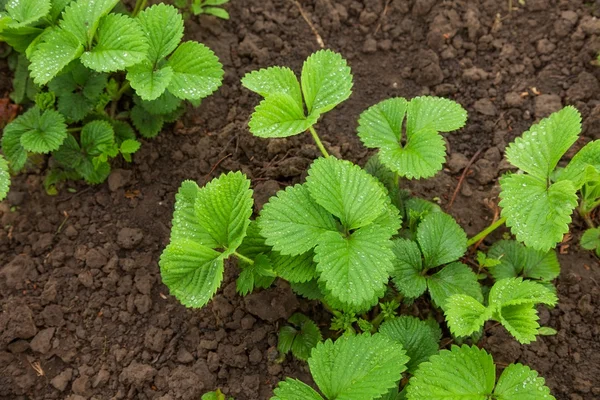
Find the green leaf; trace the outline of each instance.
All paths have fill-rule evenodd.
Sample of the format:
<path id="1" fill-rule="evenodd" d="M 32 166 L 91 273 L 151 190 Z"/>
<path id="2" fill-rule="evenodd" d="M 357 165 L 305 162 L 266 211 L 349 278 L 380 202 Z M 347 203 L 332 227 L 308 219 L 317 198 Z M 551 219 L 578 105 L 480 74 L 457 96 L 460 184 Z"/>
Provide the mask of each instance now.
<path id="1" fill-rule="evenodd" d="M 308 112 L 316 117 L 332 109 L 336 106 L 350 97 L 353 84 L 351 71 L 346 62 L 341 55 L 329 50 L 320 50 L 310 56 L 304 63 L 302 70 L 301 77 L 302 89 Z"/>
<path id="2" fill-rule="evenodd" d="M 225 395 L 218 389 L 215 391 L 208 392 L 202 395 L 201 400 L 226 400 Z"/>
<path id="3" fill-rule="evenodd" d="M 82 64 L 91 69 L 102 72 L 110 72 L 124 69 L 140 62 L 146 57 L 148 46 L 143 33 L 136 20 L 122 14 L 109 14 L 101 19 L 97 34 L 96 45 L 89 51 L 84 52 L 81 56 L 81 60 Z"/>
<path id="4" fill-rule="evenodd" d="M 49 14 L 51 8 L 51 4 L 50 0 L 12 0 L 6 4 L 6 9 L 8 15 L 15 21 L 9 25 L 13 28 L 21 27 L 33 24 Z"/>
<path id="5" fill-rule="evenodd" d="M 457 294 L 465 294 L 470 296 L 481 302 L 483 301 L 483 296 L 481 291 L 481 287 L 478 281 L 477 276 L 469 267 L 459 262 L 455 262 L 444 267 L 438 272 L 427 279 L 428 288 L 432 299 L 437 306 L 443 309 L 445 308 L 447 299 L 451 296 Z"/>
<path id="6" fill-rule="evenodd" d="M 132 154 L 138 151 L 141 146 L 141 144 L 139 141 L 131 139 L 127 139 L 120 144 L 120 152 L 123 154 Z"/>
<path id="7" fill-rule="evenodd" d="M 211 248 L 215 248 L 219 246 L 200 222 L 196 213 L 195 207 L 200 189 L 196 183 L 192 181 L 187 180 L 183 181 L 175 197 L 175 208 L 172 222 L 171 241 L 189 239 Z"/>
<path id="8" fill-rule="evenodd" d="M 487 400 L 492 393 L 495 381 L 495 368 L 492 357 L 484 350 L 464 345 L 462 347 L 452 346 L 451 350 L 443 350 L 437 355 L 433 355 L 428 361 L 421 364 L 411 379 L 407 388 L 407 400 L 416 400 L 446 399 L 461 400 Z"/>
<path id="9" fill-rule="evenodd" d="M 293 97 L 286 93 L 276 93 L 270 95 L 266 98 L 256 107 L 249 123 L 250 132 L 257 137 L 270 138 L 281 138 L 296 135 L 305 131 L 317 121 L 315 120 L 309 120 L 305 118 L 302 106 L 297 104 Z"/>
<path id="10" fill-rule="evenodd" d="M 550 281 L 556 278 L 560 272 L 560 266 L 555 250 L 544 252 L 523 246 L 521 243 L 515 241 L 503 240 L 494 244 L 490 249 L 488 253 L 488 257 L 499 259 L 498 265 L 487 267 L 496 280 L 513 277 L 522 276 L 526 278 L 538 279 Z"/>
<path id="11" fill-rule="evenodd" d="M 81 148 L 76 139 L 69 134 L 59 149 L 53 153 L 53 156 L 58 163 L 66 167 L 75 171 L 85 179 L 89 184 L 97 184 L 105 181 L 110 173 L 110 165 L 106 162 L 100 162 L 94 165 L 94 155 L 88 154 L 86 150 Z M 102 153 L 99 147 L 109 146 L 113 143 L 110 135 L 110 131 L 103 129 L 101 125 L 91 129 L 89 128 L 82 132 L 82 144 L 84 141 L 84 136 L 86 145 L 93 150 L 96 156 Z M 95 133 L 101 134 L 101 137 L 95 137 Z M 98 123 L 104 121 L 94 121 Z"/>
<path id="12" fill-rule="evenodd" d="M 70 122 L 77 122 L 83 120 L 92 110 L 94 106 L 94 103 L 88 99 L 81 93 L 68 93 L 58 97 L 57 110 Z"/>
<path id="13" fill-rule="evenodd" d="M 600 228 L 593 228 L 591 229 L 587 229 L 582 236 L 580 241 L 581 247 L 587 250 L 594 250 L 600 248 Z"/>
<path id="14" fill-rule="evenodd" d="M 409 360 L 402 346 L 383 335 L 379 334 L 372 335 L 364 334 L 352 336 L 344 336 L 337 339 L 334 344 L 330 339 L 323 343 L 319 343 L 313 351 L 308 363 L 315 382 L 324 395 L 330 399 L 375 399 L 387 393 L 389 389 L 395 387 L 403 371 L 407 369 L 405 365 Z"/>
<path id="15" fill-rule="evenodd" d="M 406 354 L 409 358 L 407 365 L 407 369 L 409 373 L 413 374 L 420 363 L 427 361 L 429 357 L 437 353 L 439 348 L 439 337 L 436 332 L 427 322 L 411 316 L 401 316 L 382 323 L 379 329 L 380 333 L 387 336 L 395 342 L 399 343 L 406 350 Z"/>
<path id="16" fill-rule="evenodd" d="M 365 146 L 369 148 L 393 148 L 400 147 L 400 142 L 402 135 L 402 126 L 408 103 L 404 98 L 397 97 L 385 100 L 371 107 L 362 113 L 359 118 L 358 135 Z"/>
<path id="17" fill-rule="evenodd" d="M 202 307 L 210 300 L 222 282 L 224 266 L 222 257 L 220 253 L 189 239 L 179 239 L 170 243 L 161 255 L 159 263 L 163 283 L 169 287 L 170 292 L 183 304 L 188 307 Z"/>
<path id="18" fill-rule="evenodd" d="M 287 378 L 285 381 L 281 381 L 274 390 L 274 395 L 270 400 L 324 400 L 314 389 L 302 382 L 296 379 Z"/>
<path id="19" fill-rule="evenodd" d="M 390 235 L 384 230 L 375 225 L 375 223 L 357 230 L 346 238 L 341 233 L 328 231 L 320 236 L 320 242 L 316 248 L 314 259 L 317 263 L 317 270 L 320 274 L 320 279 L 325 282 L 327 289 L 337 299 L 352 306 L 358 306 L 371 301 L 378 293 L 383 291 L 389 278 L 389 274 L 393 269 Z"/>
<path id="20" fill-rule="evenodd" d="M 272 284 L 276 277 L 276 275 L 272 268 L 272 265 L 268 257 L 263 254 L 261 254 L 254 258 L 254 263 L 250 264 L 240 261 L 239 264 L 241 271 L 236 282 L 236 290 L 240 295 L 244 296 L 251 292 L 256 288 L 268 288 Z"/>
<path id="21" fill-rule="evenodd" d="M 537 372 L 532 370 L 528 367 L 521 364 L 511 364 L 503 371 L 499 379 L 494 392 L 495 397 L 499 400 L 511 400 L 515 399 L 522 400 L 536 400 L 541 399 L 556 400 L 551 394 L 549 389 L 545 384 L 544 378 L 538 376 Z"/>
<path id="22" fill-rule="evenodd" d="M 514 305 L 543 303 L 549 306 L 554 306 L 557 302 L 556 294 L 544 286 L 531 280 L 524 280 L 521 278 L 507 278 L 496 282 L 490 291 L 489 296 L 489 307 L 502 307 Z"/>
<path id="23" fill-rule="evenodd" d="M 364 167 L 365 171 L 379 180 L 386 188 L 391 198 L 397 195 L 399 188 L 396 174 L 383 164 L 379 158 L 378 154 L 374 154 L 367 162 Z"/>
<path id="24" fill-rule="evenodd" d="M 520 137 L 516 138 L 514 142 L 509 145 L 505 152 L 507 161 L 541 181 L 545 181 L 553 171 L 561 158 L 576 141 L 581 130 L 581 117 L 576 108 L 568 106 L 554 113 L 533 126 Z"/>
<path id="25" fill-rule="evenodd" d="M 458 294 L 448 298 L 445 308 L 445 314 L 447 323 L 450 330 L 454 336 L 459 337 L 468 336 L 480 329 L 486 321 L 492 318 L 492 309 L 486 307 L 471 296 Z"/>
<path id="26" fill-rule="evenodd" d="M 106 121 L 97 120 L 86 124 L 81 131 L 81 146 L 85 153 L 90 156 L 98 156 L 103 153 L 106 148 L 111 147 L 114 143 L 114 132 L 112 126 Z"/>
<path id="27" fill-rule="evenodd" d="M 316 266 L 313 260 L 314 254 L 312 250 L 297 256 L 282 255 L 276 252 L 271 253 L 271 259 L 273 264 L 273 268 L 278 276 L 289 282 L 297 282 L 302 283 L 317 278 Z"/>
<path id="28" fill-rule="evenodd" d="M 245 237 L 241 244 L 238 248 L 237 252 L 251 259 L 253 259 L 261 254 L 271 254 L 271 247 L 265 243 L 265 238 L 260 234 L 260 230 L 256 221 L 251 221 L 247 229 Z"/>
<path id="29" fill-rule="evenodd" d="M 454 261 L 461 257 L 466 252 L 467 246 L 467 240 L 465 232 L 463 230 L 450 215 L 443 213 L 431 213 L 426 216 L 417 228 L 417 240 L 421 248 L 424 258 L 426 268 L 431 268 Z"/>
<path id="30" fill-rule="evenodd" d="M 173 72 L 172 68 L 166 65 L 159 67 L 154 67 L 147 61 L 135 65 L 128 68 L 127 77 L 131 85 L 142 99 L 147 100 L 154 100 L 166 93 L 166 89 L 169 85 L 173 76 Z"/>
<path id="31" fill-rule="evenodd" d="M 16 104 L 23 104 L 27 99 L 31 100 L 35 95 L 39 89 L 33 82 L 29 73 L 29 67 L 30 63 L 24 54 L 19 54 L 16 67 L 14 73 L 14 77 L 12 82 L 13 86 L 13 92 L 10 93 L 10 97 Z"/>
<path id="32" fill-rule="evenodd" d="M 437 132 L 448 132 L 460 129 L 464 126 L 467 118 L 467 113 L 461 105 L 454 101 L 443 98 L 427 96 L 413 98 L 408 105 L 407 114 L 407 134 L 409 137 L 421 131 L 428 131 L 433 130 Z"/>
<path id="33" fill-rule="evenodd" d="M 567 166 L 560 173 L 557 180 L 568 180 L 572 181 L 577 189 L 580 189 L 586 182 L 586 174 L 582 172 L 589 167 L 593 167 L 596 171 L 600 171 L 600 140 L 596 140 L 587 144 L 580 150 L 577 153 L 571 160 Z"/>
<path id="34" fill-rule="evenodd" d="M 29 67 L 31 72 L 31 76 L 36 84 L 43 85 L 47 83 L 72 61 L 77 58 L 82 54 L 84 49 L 81 43 L 73 33 L 63 29 L 54 29 L 45 34 L 41 42 L 37 45 L 37 49 L 32 54 L 30 58 L 31 63 Z"/>
<path id="35" fill-rule="evenodd" d="M 10 180 L 9 167 L 7 162 L 5 158 L 0 154 L 0 201 L 4 200 L 8 193 L 10 186 Z"/>
<path id="36" fill-rule="evenodd" d="M 324 232 L 337 230 L 334 219 L 319 205 L 312 199 L 306 185 L 296 185 L 288 188 L 283 191 L 278 192 L 277 196 L 272 197 L 262 210 L 258 222 L 262 234 L 266 239 L 266 243 L 274 249 L 284 255 L 299 255 L 305 253 L 316 246 L 320 241 L 320 237 Z"/>
<path id="37" fill-rule="evenodd" d="M 154 100 L 149 101 L 140 99 L 135 99 L 137 104 L 141 105 L 148 113 L 155 115 L 165 115 L 165 116 L 174 112 L 181 106 L 182 100 L 177 98 L 166 90 L 163 94 Z"/>
<path id="38" fill-rule="evenodd" d="M 150 46 L 148 50 L 148 60 L 150 64 L 154 64 L 172 53 L 177 47 L 183 36 L 184 28 L 182 16 L 175 7 L 161 3 L 147 8 L 138 15 L 137 19 L 142 28 Z"/>
<path id="39" fill-rule="evenodd" d="M 290 282 L 290 286 L 295 293 L 309 300 L 322 300 L 323 294 L 319 287 L 318 281 L 316 279 L 304 283 Z"/>
<path id="40" fill-rule="evenodd" d="M 76 0 L 65 7 L 62 20 L 60 23 L 60 27 L 74 35 L 76 37 L 79 44 L 90 44 L 96 32 L 101 18 L 108 14 L 120 0 Z"/>
<path id="41" fill-rule="evenodd" d="M 517 341 L 523 344 L 528 344 L 536 340 L 536 336 L 539 328 L 537 311 L 532 304 L 522 304 L 516 305 L 502 307 L 497 317 L 505 328 L 514 336 Z"/>
<path id="42" fill-rule="evenodd" d="M 291 351 L 295 358 L 306 361 L 310 357 L 312 349 L 322 340 L 322 336 L 318 327 L 311 319 L 304 315 L 299 313 L 294 313 L 288 321 L 295 326 L 284 326 L 279 330 L 278 352 L 285 354 Z"/>
<path id="43" fill-rule="evenodd" d="M 20 144 L 25 151 L 40 153 L 46 153 L 58 149 L 67 136 L 66 125 L 62 116 L 57 112 L 53 110 L 47 110 L 43 112 L 37 106 L 30 109 L 26 112 L 18 117 L 4 128 L 4 136 L 9 136 L 7 144 L 11 142 L 10 136 L 19 137 Z M 7 156 L 10 161 L 16 164 L 20 164 L 21 152 L 9 145 L 5 151 Z"/>
<path id="44" fill-rule="evenodd" d="M 2 138 L 2 149 L 9 163 L 12 170 L 16 172 L 20 171 L 24 167 L 27 160 L 27 152 L 21 144 L 21 137 L 23 132 L 18 125 L 13 125 L 14 121 L 13 121 L 4 128 Z"/>
<path id="45" fill-rule="evenodd" d="M 576 189 L 571 181 L 562 181 L 552 184 L 548 187 L 545 180 L 529 175 L 512 174 L 502 177 L 500 181 L 501 189 L 500 196 L 501 200 L 499 204 L 502 208 L 502 216 L 507 218 L 506 224 L 514 235 L 527 246 L 543 251 L 547 251 L 555 246 L 568 231 L 571 220 L 571 214 L 577 203 Z"/>
<path id="46" fill-rule="evenodd" d="M 52 5 L 50 12 L 50 17 L 52 21 L 56 21 L 63 11 L 66 6 L 74 0 L 53 0 L 51 1 Z"/>
<path id="47" fill-rule="evenodd" d="M 208 48 L 202 44 L 193 41 L 189 41 L 181 44 L 170 57 L 167 64 L 173 69 L 173 76 L 168 87 L 169 91 L 177 97 L 183 99 L 200 99 L 208 96 L 218 89 L 222 83 L 224 72 L 221 64 L 213 52 Z"/>
<path id="48" fill-rule="evenodd" d="M 203 9 L 203 13 L 215 16 L 219 18 L 227 20 L 230 18 L 229 13 L 225 10 L 221 8 L 215 7 L 206 7 L 204 8 Z"/>
<path id="49" fill-rule="evenodd" d="M 120 145 L 122 143 L 127 140 L 135 140 L 136 138 L 135 133 L 129 124 L 125 122 L 116 120 L 109 121 L 113 128 L 115 136 L 115 142 Z"/>
<path id="50" fill-rule="evenodd" d="M 407 239 L 394 239 L 392 250 L 395 256 L 393 261 L 394 269 L 391 274 L 394 283 L 397 289 L 405 296 L 409 298 L 416 298 L 423 294 L 427 288 L 427 282 L 425 276 L 421 273 L 423 269 L 420 249 L 416 243 Z"/>
<path id="51" fill-rule="evenodd" d="M 315 160 L 309 170 L 306 184 L 312 197 L 324 208 L 339 219 L 346 230 L 356 229 L 370 224 L 386 210 L 388 198 L 380 183 L 373 177 L 359 167 L 347 161 L 330 157 Z"/>
<path id="52" fill-rule="evenodd" d="M 302 94 L 298 80 L 293 71 L 286 67 L 272 67 L 264 69 L 257 70 L 246 74 L 242 79 L 242 85 L 248 89 L 266 98 L 272 95 L 284 94 L 290 96 L 297 106 L 293 109 L 300 109 L 303 118 L 304 118 L 302 98 Z"/>
<path id="53" fill-rule="evenodd" d="M 136 105 L 131 109 L 130 116 L 133 124 L 143 137 L 147 138 L 151 138 L 155 137 L 159 134 L 162 129 L 164 122 L 163 117 L 159 115 L 155 115 L 151 114 L 145 110 L 142 106 Z"/>

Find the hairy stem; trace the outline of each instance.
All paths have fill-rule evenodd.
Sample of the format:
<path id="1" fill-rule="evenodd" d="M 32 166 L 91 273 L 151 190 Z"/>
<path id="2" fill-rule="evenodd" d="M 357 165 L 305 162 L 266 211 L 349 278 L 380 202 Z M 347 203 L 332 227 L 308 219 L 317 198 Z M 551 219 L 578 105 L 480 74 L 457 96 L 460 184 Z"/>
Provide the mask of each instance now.
<path id="1" fill-rule="evenodd" d="M 317 146 L 325 158 L 329 158 L 329 154 L 325 148 L 318 135 L 314 128 L 315 127 L 309 126 L 309 130 Z"/>
<path id="2" fill-rule="evenodd" d="M 136 3 L 134 9 L 132 13 L 132 17 L 134 18 L 146 7 L 148 0 L 136 0 Z"/>
<path id="3" fill-rule="evenodd" d="M 237 257 L 239 259 L 249 264 L 253 265 L 254 263 L 255 262 L 251 259 L 237 252 L 234 252 L 233 255 Z"/>
<path id="4" fill-rule="evenodd" d="M 72 133 L 81 131 L 82 129 L 82 127 L 72 127 L 74 128 L 69 128 L 68 127 L 67 132 L 72 132 Z"/>
<path id="5" fill-rule="evenodd" d="M 580 215 L 585 222 L 588 227 L 592 229 L 595 228 L 595 225 L 591 217 L 590 216 L 590 212 L 587 212 L 582 209 L 584 208 L 580 206 L 578 209 L 578 211 Z"/>
<path id="6" fill-rule="evenodd" d="M 498 220 L 490 225 L 479 233 L 471 238 L 467 241 L 467 245 L 468 247 L 478 242 L 483 239 L 506 222 L 506 219 L 507 218 L 503 217 Z"/>

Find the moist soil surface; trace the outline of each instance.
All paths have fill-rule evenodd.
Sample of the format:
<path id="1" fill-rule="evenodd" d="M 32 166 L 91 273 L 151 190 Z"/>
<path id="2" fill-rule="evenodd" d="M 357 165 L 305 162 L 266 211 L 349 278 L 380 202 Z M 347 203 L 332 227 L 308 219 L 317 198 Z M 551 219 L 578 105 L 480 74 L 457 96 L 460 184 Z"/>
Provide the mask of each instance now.
<path id="1" fill-rule="evenodd" d="M 252 179 L 257 211 L 280 188 L 302 181 L 308 164 L 320 154 L 308 135 L 276 140 L 252 138 L 246 124 L 259 98 L 241 87 L 240 78 L 248 71 L 273 65 L 288 65 L 299 73 L 304 59 L 321 46 L 293 0 L 231 0 L 229 22 L 205 16 L 186 21 L 186 37 L 206 43 L 220 58 L 227 73 L 222 88 L 175 124 L 166 126 L 158 138 L 145 142 L 131 164 L 116 165 L 107 183 L 93 187 L 72 183 L 53 198 L 45 194 L 42 183 L 44 171 L 31 170 L 15 178 L 8 200 L 1 204 L 0 257 L 0 399 L 198 399 L 204 392 L 218 388 L 239 400 L 269 398 L 276 383 L 288 375 L 311 383 L 306 364 L 289 359 L 276 364 L 277 328 L 295 311 L 302 311 L 322 322 L 326 336 L 328 316 L 316 305 L 296 298 L 284 282 L 242 298 L 235 293 L 236 266 L 229 264 L 223 286 L 209 306 L 199 310 L 185 309 L 161 282 L 157 259 L 168 241 L 175 193 L 181 181 L 188 178 L 202 184 L 223 172 L 240 169 Z M 323 118 L 316 128 L 333 154 L 363 164 L 370 154 L 360 143 L 355 133 L 359 113 L 382 99 L 430 94 L 454 98 L 470 112 L 466 128 L 448 135 L 448 164 L 433 180 L 405 183 L 415 194 L 431 200 L 436 197 L 445 209 L 469 160 L 476 155 L 450 211 L 471 236 L 490 223 L 497 209 L 498 177 L 511 167 L 502 159 L 505 146 L 532 123 L 567 104 L 575 105 L 584 117 L 584 136 L 578 146 L 600 137 L 600 69 L 591 63 L 600 48 L 599 3 L 561 0 L 528 0 L 509 14 L 507 1 L 363 0 L 306 0 L 299 3 L 327 47 L 342 53 L 352 67 L 355 83 L 352 97 Z M 559 332 L 522 347 L 501 327 L 488 324 L 480 344 L 491 352 L 500 368 L 517 361 L 540 372 L 558 400 L 600 399 L 600 264 L 578 245 L 584 223 L 575 216 L 570 234 L 559 247 L 562 272 L 556 283 L 560 301 L 555 309 L 540 308 L 540 323 Z M 423 315 L 430 311 L 417 303 L 411 312 Z M 11 90 L 4 70 L 2 91 Z M 501 230 L 488 240 L 500 239 Z"/>

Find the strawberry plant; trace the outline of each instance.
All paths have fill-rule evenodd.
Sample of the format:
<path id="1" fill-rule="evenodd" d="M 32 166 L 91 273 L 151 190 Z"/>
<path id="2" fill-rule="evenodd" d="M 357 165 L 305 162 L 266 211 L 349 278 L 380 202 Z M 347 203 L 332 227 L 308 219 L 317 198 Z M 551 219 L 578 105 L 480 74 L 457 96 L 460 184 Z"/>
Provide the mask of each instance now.
<path id="1" fill-rule="evenodd" d="M 252 218 L 253 203 L 250 182 L 241 172 L 229 172 L 201 187 L 186 180 L 177 193 L 170 242 L 160 258 L 161 276 L 173 295 L 189 308 L 205 306 L 222 284 L 225 260 L 236 260 L 240 272 L 235 285 L 242 296 L 258 288 L 267 288 L 278 278 L 286 280 L 297 294 L 320 303 L 332 314 L 331 329 L 340 339 L 322 342 L 320 328 L 306 316 L 296 313 L 280 331 L 279 349 L 283 358 L 290 350 L 298 359 L 307 359 L 317 385 L 326 398 L 370 399 L 398 397 L 400 374 L 407 369 L 418 381 L 454 358 L 465 380 L 439 390 L 437 383 L 408 385 L 402 393 L 410 398 L 434 398 L 437 393 L 455 393 L 457 398 L 505 398 L 519 383 L 527 396 L 532 389 L 548 393 L 540 378 L 524 366 L 509 366 L 494 389 L 493 363 L 487 353 L 469 347 L 455 348 L 437 355 L 442 331 L 433 318 L 425 322 L 409 316 L 397 316 L 401 306 L 427 294 L 433 303 L 433 313 L 444 317 L 456 341 L 475 341 L 487 319 L 497 320 L 522 343 L 528 343 L 553 330 L 538 325 L 535 304 L 556 305 L 557 297 L 550 283 L 560 272 L 555 252 L 545 247 L 556 240 L 556 220 L 536 217 L 542 209 L 552 217 L 568 212 L 560 194 L 568 188 L 576 198 L 584 156 L 576 156 L 563 172 L 553 172 L 562 154 L 572 143 L 541 142 L 540 149 L 554 156 L 555 162 L 530 151 L 523 140 L 536 141 L 536 135 L 559 138 L 558 129 L 562 123 L 579 123 L 577 112 L 570 107 L 540 122 L 507 150 L 507 157 L 528 174 L 511 174 L 502 179 L 503 214 L 519 241 L 500 241 L 486 253 L 477 254 L 478 270 L 468 266 L 467 249 L 505 221 L 497 222 L 470 240 L 456 221 L 433 203 L 412 197 L 400 188 L 401 180 L 431 177 L 441 169 L 446 154 L 442 134 L 463 127 L 467 115 L 463 108 L 450 100 L 433 97 L 397 98 L 383 101 L 360 114 L 358 133 L 365 146 L 380 149 L 364 168 L 330 155 L 314 128 L 320 118 L 350 96 L 352 85 L 351 69 L 340 55 L 325 49 L 310 56 L 303 65 L 300 82 L 290 68 L 274 67 L 248 73 L 241 84 L 263 97 L 249 121 L 250 132 L 261 138 L 281 138 L 309 132 L 323 155 L 309 166 L 305 182 L 290 186 L 270 198 L 256 218 Z M 287 380 L 275 391 L 275 399 L 322 398 L 320 394 L 299 381 Z M 522 196 L 537 189 L 543 180 L 553 194 L 552 185 L 558 184 L 558 195 Z M 518 201 L 524 214 L 529 210 L 535 214 L 522 222 L 514 220 Z M 525 192 L 510 191 L 525 176 Z M 482 373 L 469 377 L 471 366 L 481 364 Z M 578 127 L 560 127 L 570 138 Z M 543 160 L 547 164 L 543 173 L 537 166 Z M 482 284 L 494 283 L 490 290 L 483 290 Z M 543 229 L 546 239 L 536 235 Z"/>
<path id="2" fill-rule="evenodd" d="M 35 100 L 34 106 L 6 126 L 2 139 L 2 149 L 14 173 L 25 167 L 31 154 L 52 154 L 51 169 L 46 179 L 46 188 L 54 193 L 56 183 L 66 179 L 82 179 L 92 184 L 103 182 L 110 172 L 110 160 L 120 155 L 128 162 L 141 145 L 128 119 L 143 138 L 152 138 L 159 133 L 164 123 L 176 120 L 183 110 L 183 101 L 190 100 L 194 105 L 220 87 L 223 75 L 222 67 L 214 53 L 202 44 L 192 41 L 180 43 L 183 35 L 183 19 L 173 6 L 160 4 L 144 9 L 146 1 L 138 0 L 131 15 L 117 0 L 15 0 L 7 3 L 0 15 L 0 40 L 7 42 L 19 54 L 16 65 L 13 99 L 20 102 Z M 133 96 L 133 103 L 126 97 Z"/>
<path id="3" fill-rule="evenodd" d="M 211 15 L 222 19 L 227 20 L 230 18 L 229 14 L 226 9 L 221 7 L 230 1 L 228 0 L 175 0 L 174 5 L 181 10 L 185 10 L 183 13 L 184 17 L 189 17 L 190 13 L 197 16 L 203 14 Z"/>

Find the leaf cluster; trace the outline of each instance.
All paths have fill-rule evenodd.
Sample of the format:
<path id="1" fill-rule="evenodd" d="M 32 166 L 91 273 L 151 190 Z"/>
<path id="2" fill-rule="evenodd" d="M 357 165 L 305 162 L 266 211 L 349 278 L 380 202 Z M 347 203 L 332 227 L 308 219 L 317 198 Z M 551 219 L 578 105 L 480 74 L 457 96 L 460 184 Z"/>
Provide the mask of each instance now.
<path id="1" fill-rule="evenodd" d="M 229 2 L 229 0 L 175 0 L 174 5 L 180 9 L 187 10 L 183 12 L 184 18 L 189 17 L 189 13 L 197 16 L 203 14 L 211 15 L 225 20 L 229 20 L 230 16 L 226 9 L 221 7 Z"/>

